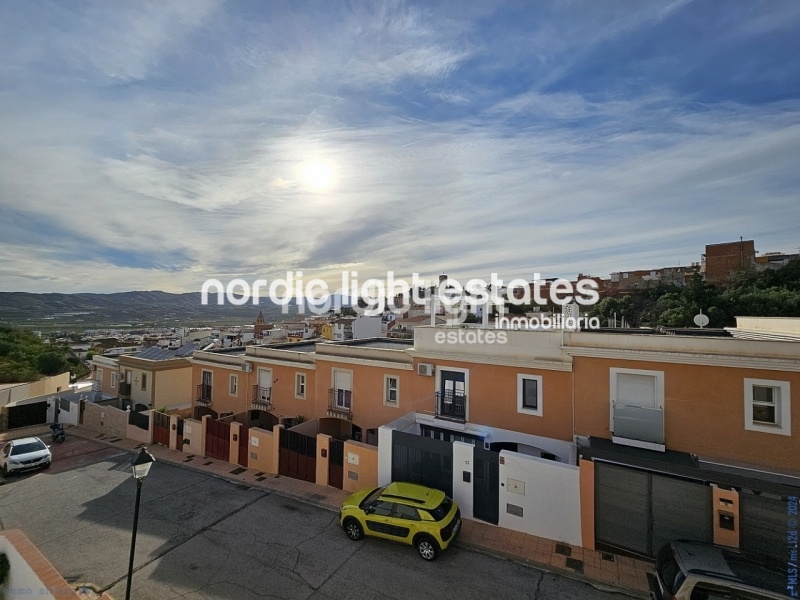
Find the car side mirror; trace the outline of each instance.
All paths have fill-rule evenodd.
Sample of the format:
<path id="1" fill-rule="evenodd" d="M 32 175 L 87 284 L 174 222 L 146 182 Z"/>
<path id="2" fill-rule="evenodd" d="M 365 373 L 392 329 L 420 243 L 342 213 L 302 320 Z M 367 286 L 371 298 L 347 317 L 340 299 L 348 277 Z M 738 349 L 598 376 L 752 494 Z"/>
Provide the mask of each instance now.
<path id="1" fill-rule="evenodd" d="M 375 512 L 375 510 L 374 506 L 370 506 L 365 508 L 365 514 L 371 514 Z"/>

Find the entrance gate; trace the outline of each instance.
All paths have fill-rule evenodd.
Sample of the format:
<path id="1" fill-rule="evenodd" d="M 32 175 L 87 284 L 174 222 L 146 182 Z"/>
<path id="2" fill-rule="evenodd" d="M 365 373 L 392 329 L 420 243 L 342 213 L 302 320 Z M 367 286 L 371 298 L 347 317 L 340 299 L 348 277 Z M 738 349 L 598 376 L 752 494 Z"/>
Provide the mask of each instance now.
<path id="1" fill-rule="evenodd" d="M 329 452 L 328 485 L 339 489 L 343 489 L 343 484 L 344 442 L 333 438 L 330 441 Z"/>
<path id="2" fill-rule="evenodd" d="M 279 474 L 285 476 L 316 483 L 316 436 L 310 436 L 297 432 L 280 429 Z"/>
<path id="3" fill-rule="evenodd" d="M 206 434 L 206 455 L 213 458 L 220 460 L 228 461 L 230 457 L 230 427 L 229 423 L 217 420 L 208 420 Z"/>
<path id="4" fill-rule="evenodd" d="M 473 499 L 473 509 L 475 518 L 497 525 L 499 521 L 499 452 L 490 451 L 476 446 L 473 455 L 474 470 Z"/>
<path id="5" fill-rule="evenodd" d="M 161 412 L 155 412 L 153 422 L 153 441 L 166 447 L 169 447 L 170 416 Z"/>

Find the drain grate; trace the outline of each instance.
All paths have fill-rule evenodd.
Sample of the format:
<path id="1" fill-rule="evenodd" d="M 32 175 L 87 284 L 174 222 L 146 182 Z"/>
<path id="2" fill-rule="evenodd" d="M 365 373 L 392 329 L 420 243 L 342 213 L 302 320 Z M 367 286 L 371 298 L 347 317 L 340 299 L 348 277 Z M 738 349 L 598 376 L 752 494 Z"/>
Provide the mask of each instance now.
<path id="1" fill-rule="evenodd" d="M 242 467 L 239 467 L 235 469 L 231 471 L 230 470 L 230 474 L 237 475 L 244 473 L 247 469 Z"/>
<path id="2" fill-rule="evenodd" d="M 256 480 L 257 482 L 261 482 L 265 480 L 267 478 L 263 476 L 260 477 L 257 477 Z"/>
<path id="3" fill-rule="evenodd" d="M 601 559 L 605 561 L 611 562 L 615 562 L 615 558 L 613 554 L 605 552 L 601 552 Z"/>
<path id="4" fill-rule="evenodd" d="M 569 568 L 581 573 L 583 573 L 583 568 L 584 564 L 582 560 L 571 558 L 566 558 L 566 566 Z"/>
<path id="5" fill-rule="evenodd" d="M 555 553 L 569 557 L 571 556 L 571 547 L 563 544 L 556 544 L 555 549 Z"/>
<path id="6" fill-rule="evenodd" d="M 208 466 L 213 464 L 213 461 L 208 461 L 204 463 L 203 462 L 203 466 Z"/>

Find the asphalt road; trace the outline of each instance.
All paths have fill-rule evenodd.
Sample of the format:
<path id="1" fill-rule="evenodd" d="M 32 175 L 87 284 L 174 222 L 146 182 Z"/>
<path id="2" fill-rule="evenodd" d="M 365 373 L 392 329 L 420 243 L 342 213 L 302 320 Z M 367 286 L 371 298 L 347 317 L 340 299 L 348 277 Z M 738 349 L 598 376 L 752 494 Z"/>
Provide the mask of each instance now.
<path id="1" fill-rule="evenodd" d="M 497 598 L 574 599 L 604 599 L 621 596 L 592 588 L 586 584 L 457 547 L 426 564 L 412 548 L 378 540 L 350 541 L 339 528 L 335 513 L 180 467 L 157 462 L 144 482 L 132 595 L 137 600 L 202 599 L 247 600 L 261 598 L 304 599 L 421 598 L 493 599 Z M 54 464 L 48 471 L 11 477 L 0 488 L 0 528 L 21 528 L 69 582 L 92 582 L 118 599 L 124 598 L 135 490 L 128 463 L 131 455 L 88 441 L 70 437 L 64 444 L 53 446 Z"/>

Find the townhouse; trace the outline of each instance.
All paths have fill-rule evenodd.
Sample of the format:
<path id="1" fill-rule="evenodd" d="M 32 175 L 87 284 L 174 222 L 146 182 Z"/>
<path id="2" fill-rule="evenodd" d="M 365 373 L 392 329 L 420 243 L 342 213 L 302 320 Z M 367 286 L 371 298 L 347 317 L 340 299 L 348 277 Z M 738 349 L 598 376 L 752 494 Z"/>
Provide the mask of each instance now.
<path id="1" fill-rule="evenodd" d="M 196 417 L 206 414 L 272 429 L 277 423 L 285 426 L 278 439 L 282 474 L 328 483 L 313 466 L 336 448 L 335 439 L 377 444 L 377 481 L 409 480 L 441 488 L 460 502 L 464 516 L 584 547 L 651 557 L 665 541 L 683 536 L 783 557 L 787 497 L 800 494 L 800 461 L 797 452 L 800 429 L 800 326 L 797 319 L 741 319 L 741 327 L 695 335 L 666 335 L 640 330 L 588 331 L 579 332 L 499 330 L 483 326 L 416 325 L 413 340 L 379 338 L 341 342 L 306 342 L 195 353 L 192 359 Z M 317 444 L 318 435 L 331 436 L 331 443 Z"/>

